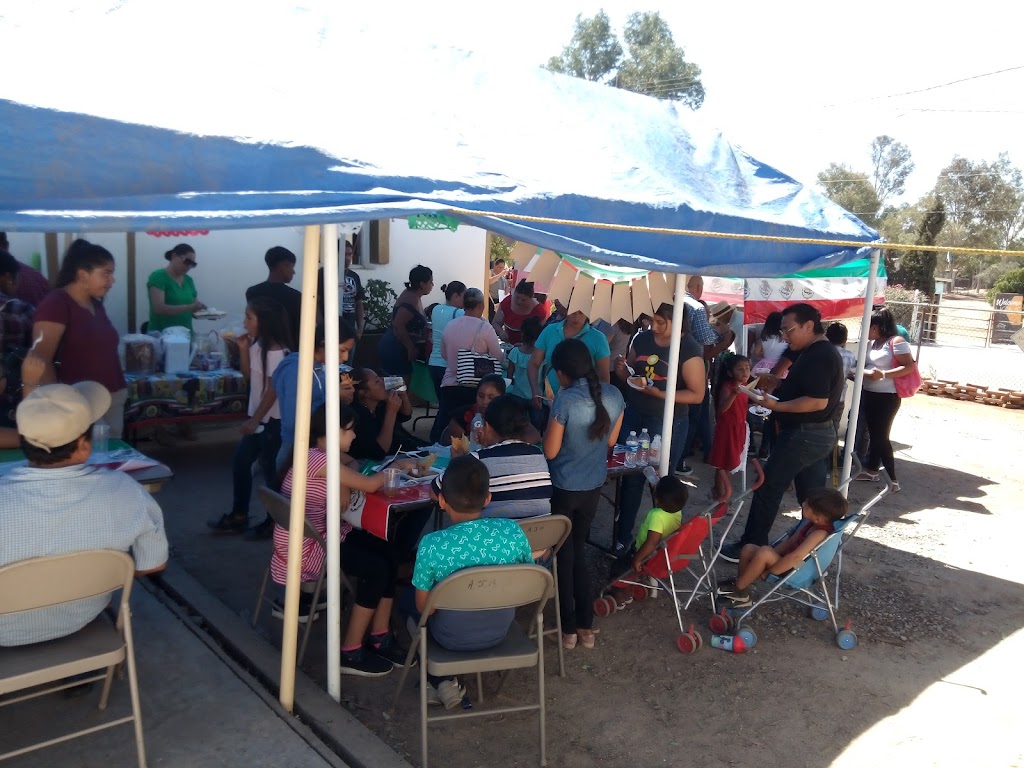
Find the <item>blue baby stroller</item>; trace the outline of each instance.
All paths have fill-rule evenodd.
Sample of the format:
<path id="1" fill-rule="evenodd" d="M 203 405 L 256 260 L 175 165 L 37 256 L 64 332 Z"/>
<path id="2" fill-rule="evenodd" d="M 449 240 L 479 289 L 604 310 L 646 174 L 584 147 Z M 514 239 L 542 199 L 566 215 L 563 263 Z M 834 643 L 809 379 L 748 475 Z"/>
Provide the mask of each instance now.
<path id="1" fill-rule="evenodd" d="M 889 492 L 890 485 L 886 476 L 881 490 L 858 510 L 835 523 L 833 532 L 811 551 L 801 565 L 781 575 L 768 576 L 769 590 L 749 607 L 740 609 L 724 609 L 709 620 L 709 628 L 716 634 L 731 632 L 742 638 L 748 649 L 757 644 L 757 635 L 747 622 L 751 615 L 762 605 L 781 600 L 791 600 L 809 608 L 811 617 L 820 621 L 831 619 L 837 645 L 846 651 L 857 645 L 857 638 L 848 621 L 841 629 L 834 612 L 839 608 L 843 550 L 869 516 L 871 508 Z M 784 536 L 774 542 L 772 546 L 793 533 L 802 522 L 798 521 Z M 834 566 L 831 595 L 828 582 L 829 570 Z"/>

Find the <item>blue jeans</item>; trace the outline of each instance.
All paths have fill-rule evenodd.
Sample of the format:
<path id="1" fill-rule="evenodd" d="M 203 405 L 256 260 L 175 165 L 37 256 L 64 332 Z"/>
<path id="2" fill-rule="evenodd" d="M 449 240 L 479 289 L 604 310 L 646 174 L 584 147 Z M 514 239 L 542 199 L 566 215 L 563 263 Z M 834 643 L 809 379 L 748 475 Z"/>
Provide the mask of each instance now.
<path id="1" fill-rule="evenodd" d="M 270 419 L 260 434 L 244 435 L 236 448 L 232 461 L 233 493 L 232 514 L 239 515 L 248 514 L 252 488 L 252 475 L 251 468 L 254 461 L 259 460 L 265 484 L 272 489 L 278 489 L 277 455 L 280 443 L 280 419 Z"/>
<path id="2" fill-rule="evenodd" d="M 765 480 L 761 487 L 754 493 L 746 525 L 740 544 L 768 545 L 770 532 L 785 492 L 790 484 L 794 483 L 798 502 L 802 503 L 807 492 L 813 488 L 826 487 L 825 457 L 830 456 L 837 437 L 833 422 L 800 425 L 784 429 L 778 433 L 770 456 L 764 468 Z"/>
<path id="3" fill-rule="evenodd" d="M 710 419 L 710 392 L 705 386 L 705 397 L 700 404 L 690 405 L 688 409 L 688 427 L 680 463 L 693 453 L 694 446 L 696 439 L 700 439 L 705 459 L 710 453 L 712 441 L 712 433 Z"/>
<path id="4" fill-rule="evenodd" d="M 642 499 L 645 480 L 643 476 L 638 474 L 633 474 L 622 477 L 619 510 L 619 520 L 616 541 L 628 547 L 632 541 L 635 522 Z M 641 414 L 632 408 L 627 408 L 624 415 L 622 427 L 620 431 L 620 441 L 624 442 L 623 436 L 628 436 L 630 431 L 636 431 L 638 436 L 643 428 L 647 428 L 652 438 L 656 434 L 660 434 L 662 430 L 662 416 L 647 415 Z M 685 425 L 686 421 L 685 417 L 673 422 L 673 437 L 669 455 L 669 469 L 673 471 L 683 452 L 683 439 L 677 439 L 684 430 L 680 425 Z M 685 413 L 685 408 L 679 411 Z"/>

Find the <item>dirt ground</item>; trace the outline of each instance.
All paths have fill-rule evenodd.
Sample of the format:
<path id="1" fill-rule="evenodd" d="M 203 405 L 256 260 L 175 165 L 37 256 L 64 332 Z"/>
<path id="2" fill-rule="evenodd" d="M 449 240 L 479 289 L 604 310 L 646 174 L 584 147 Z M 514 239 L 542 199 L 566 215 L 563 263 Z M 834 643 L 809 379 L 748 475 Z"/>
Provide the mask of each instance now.
<path id="1" fill-rule="evenodd" d="M 555 645 L 547 644 L 548 765 L 570 768 L 658 765 L 689 766 L 777 765 L 817 767 L 835 765 L 1024 766 L 1018 691 L 1024 643 L 1024 584 L 1017 551 L 1024 532 L 1020 508 L 1024 412 L 918 396 L 904 403 L 893 430 L 902 492 L 883 499 L 846 553 L 840 619 L 850 621 L 861 642 L 851 652 L 838 649 L 828 622 L 815 622 L 799 607 L 767 606 L 753 621 L 759 640 L 756 649 L 738 656 L 708 647 L 686 657 L 676 650 L 677 626 L 666 597 L 635 604 L 599 622 L 598 648 L 566 653 L 567 678 L 558 678 Z M 201 441 L 167 448 L 144 442 L 139 447 L 169 463 L 178 477 L 160 496 L 176 560 L 225 603 L 248 618 L 270 545 L 208 535 L 204 521 L 229 508 L 231 491 L 229 464 L 235 435 L 227 428 L 204 434 Z M 537 765 L 535 715 L 517 714 L 434 726 L 431 731 L 432 764 L 456 768 Z M 419 764 L 417 697 L 409 685 L 394 718 L 384 716 L 398 678 L 379 680 L 343 679 L 344 705 L 413 764 Z M 305 668 L 316 680 L 325 680 L 324 619 L 316 626 Z M 499 697 L 504 704 L 535 696 L 536 675 L 519 672 Z M 696 462 L 693 499 L 702 498 L 710 481 L 710 469 Z M 608 562 L 596 549 L 589 552 L 596 584 L 608 579 Z M 701 604 L 686 614 L 708 640 L 708 607 Z M 265 614 L 257 631 L 279 644 L 280 624 Z M 873 484 L 856 483 L 850 501 L 857 506 L 874 492 Z M 595 537 L 606 537 L 611 511 L 606 504 L 598 514 Z M 780 530 L 796 515 L 790 511 L 776 522 Z M 795 499 L 787 497 L 783 510 L 796 510 Z"/>

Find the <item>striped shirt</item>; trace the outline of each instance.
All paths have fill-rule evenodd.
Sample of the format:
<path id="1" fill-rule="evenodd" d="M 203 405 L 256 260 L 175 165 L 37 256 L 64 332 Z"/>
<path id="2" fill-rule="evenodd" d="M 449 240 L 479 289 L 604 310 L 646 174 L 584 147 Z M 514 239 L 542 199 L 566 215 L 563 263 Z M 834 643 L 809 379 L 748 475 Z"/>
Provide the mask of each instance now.
<path id="1" fill-rule="evenodd" d="M 473 454 L 484 463 L 490 475 L 489 489 L 492 495 L 491 501 L 483 511 L 484 518 L 526 518 L 551 513 L 552 486 L 547 462 L 540 448 L 515 440 L 509 440 L 483 449 Z M 442 474 L 433 480 L 433 489 L 436 495 L 440 493 Z"/>
<path id="2" fill-rule="evenodd" d="M 327 484 L 326 477 L 317 475 L 325 472 L 327 464 L 327 453 L 312 447 L 308 455 L 305 513 L 307 520 L 322 536 L 326 536 L 326 522 Z M 273 551 L 270 565 L 272 578 L 279 585 L 287 582 L 288 531 L 275 524 L 273 536 Z M 301 581 L 314 581 L 318 579 L 324 562 L 325 552 L 313 538 L 305 538 L 303 542 L 301 576 Z M 293 470 L 289 470 L 282 485 L 282 495 L 290 498 L 293 485 Z M 362 491 L 353 490 L 350 495 L 349 510 L 366 502 Z M 343 541 L 353 526 L 342 519 L 340 540 Z"/>
<path id="3" fill-rule="evenodd" d="M 134 480 L 120 472 L 82 464 L 59 468 L 20 467 L 11 471 L 0 479 L 0 566 L 32 558 L 64 554 L 93 549 L 112 549 L 132 553 L 137 570 L 152 570 L 167 562 L 168 548 L 161 509 L 154 499 Z M 57 606 L 0 617 L 0 647 L 42 642 L 72 634 L 94 620 L 110 601 L 110 595 L 102 595 Z"/>

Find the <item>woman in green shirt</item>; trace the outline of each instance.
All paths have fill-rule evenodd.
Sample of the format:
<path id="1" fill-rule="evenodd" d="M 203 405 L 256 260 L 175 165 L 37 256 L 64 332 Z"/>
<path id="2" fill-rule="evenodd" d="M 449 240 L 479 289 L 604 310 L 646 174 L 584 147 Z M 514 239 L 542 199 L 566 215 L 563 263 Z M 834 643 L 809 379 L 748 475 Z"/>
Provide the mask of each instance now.
<path id="1" fill-rule="evenodd" d="M 192 330 L 193 313 L 206 309 L 206 305 L 197 300 L 197 290 L 188 272 L 197 266 L 195 251 L 189 244 L 180 243 L 164 254 L 168 262 L 167 267 L 154 271 L 148 278 L 147 285 L 150 301 L 149 331 L 160 331 L 171 326 L 181 326 Z"/>

